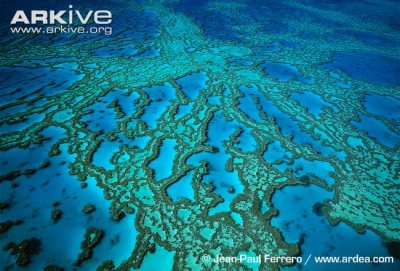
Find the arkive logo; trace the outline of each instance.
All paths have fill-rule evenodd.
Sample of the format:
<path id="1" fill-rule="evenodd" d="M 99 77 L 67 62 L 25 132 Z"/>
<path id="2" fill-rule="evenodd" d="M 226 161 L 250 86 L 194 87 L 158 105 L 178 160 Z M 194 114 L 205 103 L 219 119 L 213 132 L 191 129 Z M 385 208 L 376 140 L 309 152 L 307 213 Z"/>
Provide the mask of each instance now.
<path id="1" fill-rule="evenodd" d="M 87 14 L 83 14 L 78 10 L 72 10 L 73 6 L 69 4 L 69 10 L 61 10 L 57 12 L 54 10 L 31 10 L 31 21 L 23 10 L 17 10 L 11 22 L 12 25 L 18 23 L 31 24 L 35 24 L 38 22 L 45 24 L 55 24 L 56 22 L 62 24 L 73 24 L 77 19 L 82 24 L 87 24 L 92 16 L 96 24 L 110 24 L 112 21 L 112 15 L 111 11 L 107 10 L 98 10 L 94 12 L 90 9 Z M 67 13 L 67 18 L 64 17 Z"/>
<path id="2" fill-rule="evenodd" d="M 45 33 L 49 34 L 64 33 L 75 33 L 79 34 L 88 33 L 103 33 L 109 36 L 112 32 L 112 27 L 105 27 L 105 25 L 110 25 L 112 22 L 112 13 L 108 10 L 90 10 L 85 13 L 73 8 L 73 5 L 69 5 L 69 10 L 31 10 L 30 12 L 26 12 L 23 10 L 17 10 L 14 15 L 10 23 L 12 27 L 10 29 L 12 33 Z M 97 26 L 87 27 L 84 26 L 93 23 Z M 35 25 L 46 26 L 44 27 L 39 27 Z M 31 25 L 28 27 L 25 25 Z"/>

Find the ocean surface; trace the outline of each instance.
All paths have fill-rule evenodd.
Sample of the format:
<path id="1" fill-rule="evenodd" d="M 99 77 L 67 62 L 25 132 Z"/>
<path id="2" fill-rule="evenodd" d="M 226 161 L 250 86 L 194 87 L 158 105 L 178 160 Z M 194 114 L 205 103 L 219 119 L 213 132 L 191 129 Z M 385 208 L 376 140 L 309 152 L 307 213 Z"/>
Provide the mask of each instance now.
<path id="1" fill-rule="evenodd" d="M 328 0 L 234 1 L 20 1 L 2 0 L 0 15 L 0 270 L 141 270 L 146 271 L 175 270 L 396 271 L 400 268 L 400 2 L 387 0 L 339 1 Z M 31 10 L 64 10 L 85 15 L 96 10 L 110 10 L 113 22 L 102 26 L 90 17 L 87 24 L 80 23 L 77 16 L 69 27 L 84 27 L 85 33 L 15 33 L 30 26 L 44 31 L 50 25 L 10 24 L 16 10 L 23 10 L 31 20 Z"/>

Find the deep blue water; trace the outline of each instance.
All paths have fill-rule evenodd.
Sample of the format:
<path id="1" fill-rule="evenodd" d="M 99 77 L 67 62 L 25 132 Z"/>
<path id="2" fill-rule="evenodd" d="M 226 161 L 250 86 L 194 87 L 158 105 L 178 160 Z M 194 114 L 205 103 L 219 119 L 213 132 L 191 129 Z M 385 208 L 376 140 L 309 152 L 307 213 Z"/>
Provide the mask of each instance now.
<path id="1" fill-rule="evenodd" d="M 400 59 L 398 58 L 361 51 L 356 52 L 336 52 L 333 57 L 333 61 L 327 66 L 333 69 L 338 69 L 347 73 L 355 79 L 362 80 L 375 84 L 386 86 L 400 86 L 400 64 L 399 66 Z"/>

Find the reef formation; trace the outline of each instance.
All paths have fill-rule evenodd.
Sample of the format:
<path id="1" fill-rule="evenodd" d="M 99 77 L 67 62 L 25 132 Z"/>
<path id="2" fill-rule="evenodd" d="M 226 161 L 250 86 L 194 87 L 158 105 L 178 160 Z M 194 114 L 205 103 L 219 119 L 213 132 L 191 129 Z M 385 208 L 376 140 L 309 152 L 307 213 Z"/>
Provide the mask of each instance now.
<path id="1" fill-rule="evenodd" d="M 79 200 L 73 212 L 83 219 L 72 234 L 78 236 L 71 251 L 58 253 L 66 260 L 57 262 L 57 256 L 43 256 L 32 265 L 43 268 L 98 268 L 102 270 L 150 270 L 146 257 L 162 258 L 165 269 L 184 270 L 279 270 L 279 264 L 263 263 L 257 266 L 218 264 L 201 261 L 202 255 L 256 255 L 295 256 L 301 254 L 300 243 L 287 242 L 278 227 L 271 225 L 271 219 L 280 215 L 272 201 L 275 192 L 289 186 L 315 185 L 333 193 L 333 197 L 311 207 L 318 216 L 326 216 L 332 225 L 344 222 L 360 232 L 373 231 L 394 247 L 400 240 L 400 150 L 400 46 L 397 3 L 386 1 L 376 10 L 366 2 L 350 3 L 289 1 L 255 2 L 168 2 L 150 1 L 142 4 L 116 1 L 108 4 L 114 18 L 112 35 L 6 35 L 1 38 L 0 72 L 1 76 L 0 126 L 1 246 L 17 254 L 16 265 L 26 265 L 30 258 L 23 246 L 39 235 L 68 231 L 69 203 L 84 192 L 67 192 L 100 188 L 109 205 L 110 213 L 90 199 Z M 92 225 L 90 218 L 110 215 L 109 228 L 131 218 L 129 226 L 135 235 L 132 248 L 119 259 L 96 256 L 96 248 L 104 243 L 127 238 L 124 234 L 114 240 L 103 225 Z M 49 225 L 36 231 L 26 226 L 42 213 Z M 53 249 L 51 245 L 43 245 L 41 255 Z M 90 3 L 82 3 L 80 9 L 90 8 Z M 375 11 L 371 20 L 364 19 Z M 21 226 L 12 222 L 21 219 Z"/>

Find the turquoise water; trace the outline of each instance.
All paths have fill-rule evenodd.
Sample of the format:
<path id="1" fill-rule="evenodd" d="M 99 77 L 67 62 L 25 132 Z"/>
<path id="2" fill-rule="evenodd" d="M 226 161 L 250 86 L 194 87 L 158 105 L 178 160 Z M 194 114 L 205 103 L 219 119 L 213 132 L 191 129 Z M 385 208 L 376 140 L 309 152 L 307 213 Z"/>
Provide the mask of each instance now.
<path id="1" fill-rule="evenodd" d="M 25 223 L 11 228 L 1 240 L 2 246 L 8 237 L 18 242 L 24 241 L 25 236 L 20 233 L 24 232 L 30 236 L 34 236 L 40 240 L 40 248 L 39 253 L 47 256 L 43 257 L 33 257 L 29 266 L 30 270 L 39 270 L 45 265 L 53 264 L 63 266 L 72 266 L 79 251 L 80 243 L 88 226 L 107 229 L 107 234 L 93 255 L 93 262 L 82 265 L 82 269 L 89 270 L 96 268 L 96 263 L 105 259 L 112 259 L 119 264 L 129 256 L 135 245 L 135 240 L 137 233 L 132 227 L 134 220 L 134 215 L 129 215 L 118 223 L 111 220 L 109 214 L 110 203 L 104 200 L 103 191 L 97 187 L 94 179 L 88 179 L 88 188 L 82 189 L 77 179 L 69 175 L 68 163 L 73 160 L 74 156 L 68 154 L 68 145 L 64 144 L 60 146 L 61 154 L 53 158 L 48 159 L 50 166 L 28 176 L 22 176 L 19 180 L 21 184 L 18 188 L 12 188 L 10 183 L 2 183 L 3 190 L 18 191 L 7 194 L 1 192 L 1 202 L 9 201 L 18 212 L 7 210 L 3 211 L 2 216 L 12 220 L 22 219 Z M 53 139 L 41 148 L 41 154 L 46 154 L 43 149 L 48 149 L 52 142 L 66 136 L 62 129 L 50 127 L 41 133 L 45 136 Z M 25 164 L 34 167 L 33 161 L 41 161 L 40 156 L 36 155 L 34 148 L 24 155 L 20 154 L 17 156 L 32 159 L 29 163 L 22 160 L 19 169 L 23 168 Z M 62 209 L 62 216 L 57 223 L 52 222 L 50 215 L 53 208 Z M 13 256 L 4 254 L 1 258 L 0 265 L 6 268 L 13 260 Z M 97 207 L 93 213 L 86 215 L 82 212 L 82 208 L 89 203 Z M 52 207 L 53 202 L 60 202 L 60 207 Z"/>
<path id="2" fill-rule="evenodd" d="M 400 270 L 400 181 L 399 174 L 400 148 L 400 7 L 397 1 L 333 1 L 329 0 L 237 1 L 138 1 L 102 0 L 74 2 L 71 9 L 69 1 L 19 1 L 3 0 L 0 22 L 0 270 L 273 270 L 345 270 L 390 271 Z M 9 25 L 16 10 L 24 10 L 30 19 L 30 10 L 77 10 L 85 16 L 89 11 L 110 10 L 113 23 L 100 25 L 91 19 L 83 26 L 88 33 L 24 34 L 11 33 L 15 27 L 35 27 L 23 24 Z M 218 257 L 232 258 L 242 255 L 302 257 L 302 262 L 289 266 L 272 262 L 215 262 Z M 334 263 L 318 264 L 315 257 L 325 256 L 353 257 L 357 255 L 372 257 L 393 257 L 393 263 L 355 264 Z M 105 33 L 103 27 L 112 27 L 112 33 Z M 75 20 L 69 27 L 77 27 Z"/>
<path id="3" fill-rule="evenodd" d="M 173 171 L 174 159 L 175 155 L 176 155 L 174 147 L 176 146 L 176 141 L 173 139 L 164 139 L 160 147 L 158 157 L 149 164 L 150 168 L 154 169 L 155 173 L 155 178 L 156 180 L 160 180 L 168 177 L 172 175 Z"/>
<path id="4" fill-rule="evenodd" d="M 184 94 L 191 99 L 195 99 L 200 91 L 207 88 L 206 84 L 207 78 L 205 73 L 203 72 L 197 72 L 199 73 L 194 73 L 181 78 L 177 80 L 177 82 L 180 86 Z"/>
<path id="5" fill-rule="evenodd" d="M 191 183 L 192 181 L 194 172 L 192 171 L 191 171 L 187 173 L 177 182 L 168 187 L 167 192 L 170 198 L 174 201 L 178 201 L 184 199 L 194 200 L 194 191 Z"/>

